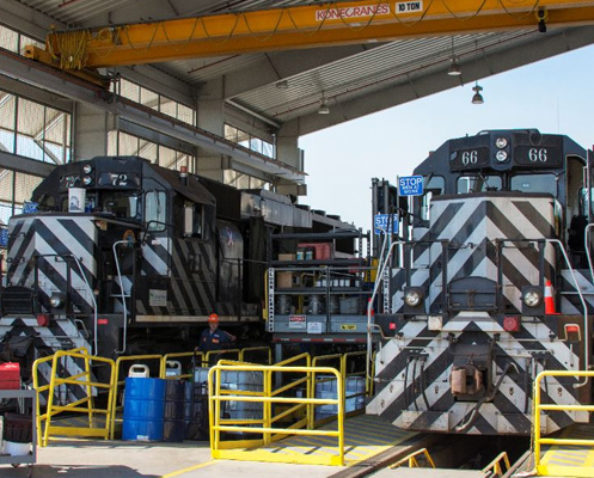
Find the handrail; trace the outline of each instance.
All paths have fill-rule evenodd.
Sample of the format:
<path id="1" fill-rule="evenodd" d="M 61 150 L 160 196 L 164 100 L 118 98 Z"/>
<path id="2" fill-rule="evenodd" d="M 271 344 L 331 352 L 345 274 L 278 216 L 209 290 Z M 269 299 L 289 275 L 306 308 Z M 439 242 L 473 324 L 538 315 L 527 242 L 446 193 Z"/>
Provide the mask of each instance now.
<path id="1" fill-rule="evenodd" d="M 195 351 L 188 352 L 178 352 L 165 354 L 162 359 L 161 364 L 159 375 L 160 378 L 169 378 L 184 379 L 192 377 L 192 373 L 188 374 L 182 374 L 178 376 L 172 377 L 166 377 L 166 365 L 168 361 L 175 358 L 194 357 L 196 358 L 195 363 L 202 365 L 204 358 L 204 353 L 200 351 Z"/>
<path id="2" fill-rule="evenodd" d="M 127 340 L 128 318 L 128 314 L 126 300 L 123 283 L 119 259 L 117 255 L 117 246 L 123 244 L 127 244 L 129 240 L 120 240 L 114 242 L 112 246 L 113 254 L 116 267 L 117 275 L 120 288 L 123 312 L 123 325 L 122 350 L 116 350 L 115 353 L 120 354 L 125 353 L 127 348 Z"/>
<path id="3" fill-rule="evenodd" d="M 232 446 L 243 449 L 248 441 L 253 446 L 266 445 L 275 440 L 288 435 L 307 436 L 324 436 L 337 438 L 337 454 L 329 457 L 322 456 L 304 455 L 298 461 L 302 463 L 344 466 L 344 403 L 342 375 L 338 370 L 328 367 L 240 364 L 226 365 L 219 362 L 209 370 L 208 377 L 210 433 L 210 445 L 213 458 L 244 458 L 248 452 L 239 450 L 231 450 Z M 333 374 L 337 382 L 337 397 L 330 399 L 314 398 L 310 389 L 306 397 L 281 397 L 272 393 L 272 378 L 274 373 L 304 374 L 308 377 L 315 373 Z M 308 407 L 318 405 L 336 405 L 338 409 L 337 430 L 314 430 L 312 426 L 302 427 L 309 424 L 307 420 L 302 420 L 286 428 L 273 427 L 274 423 L 293 412 L 300 404 Z M 262 374 L 262 396 L 240 390 L 233 390 L 231 394 L 226 394 L 221 388 L 221 375 L 223 371 L 248 372 L 258 372 Z M 221 417 L 222 403 L 231 401 L 261 403 L 263 411 L 262 415 L 263 419 L 229 420 Z M 221 432 L 257 434 L 263 437 L 259 440 L 240 440 L 232 442 L 222 442 Z M 274 403 L 279 404 L 293 404 L 291 412 L 282 412 L 273 418 L 271 411 Z M 258 456 L 259 461 L 278 461 L 278 454 L 268 454 L 260 449 Z M 309 360 L 309 354 L 300 354 L 299 358 Z"/>
<path id="4" fill-rule="evenodd" d="M 384 260 L 378 264 L 378 272 L 374 286 L 373 292 L 367 306 L 367 348 L 366 371 L 366 377 L 368 381 L 373 379 L 370 374 L 370 363 L 372 359 L 372 338 L 373 332 L 372 317 L 373 303 L 379 290 L 380 285 L 384 279 L 384 273 L 394 249 L 398 245 L 403 245 L 407 243 L 404 241 L 394 241 L 390 246 Z M 383 256 L 383 252 L 387 243 L 389 235 L 387 233 L 381 251 L 380 260 Z"/>
<path id="5" fill-rule="evenodd" d="M 563 476 L 562 471 L 565 467 L 558 465 L 548 464 L 544 466 L 541 462 L 541 445 L 576 446 L 581 446 L 594 447 L 594 439 L 587 440 L 581 439 L 553 438 L 541 438 L 541 412 L 550 410 L 553 411 L 579 411 L 594 412 L 594 405 L 555 405 L 541 404 L 541 381 L 547 377 L 567 377 L 571 378 L 582 377 L 589 378 L 594 377 L 594 371 L 543 371 L 538 374 L 534 382 L 533 397 L 533 420 L 532 439 L 534 451 L 534 472 L 539 475 L 550 475 Z M 586 470 L 588 474 L 576 474 L 579 470 L 575 467 L 571 467 L 572 476 L 591 476 L 591 469 Z"/>
<path id="6" fill-rule="evenodd" d="M 115 384 L 115 362 L 107 358 L 89 355 L 85 348 L 66 351 L 59 350 L 51 356 L 52 367 L 49 387 L 38 387 L 37 371 L 39 364 L 50 361 L 48 356 L 36 361 L 33 366 L 34 374 L 34 384 L 38 393 L 48 390 L 48 396 L 46 413 L 38 415 L 36 423 L 38 434 L 38 442 L 40 446 L 47 446 L 52 432 L 70 436 L 92 436 L 107 439 L 110 435 L 112 423 L 110 419 L 112 412 L 111 408 Z M 74 385 L 79 386 L 86 390 L 86 396 L 66 405 L 53 405 L 55 390 L 59 385 Z M 63 412 L 73 412 L 86 413 L 88 417 L 88 427 L 74 427 L 52 426 L 51 418 Z M 59 360 L 64 357 L 83 360 L 85 371 L 70 377 L 58 377 L 58 368 Z M 105 383 L 91 380 L 91 361 L 105 363 L 111 367 L 109 383 Z M 93 404 L 93 388 L 104 388 L 108 390 L 107 405 L 105 409 L 95 408 Z M 105 424 L 102 428 L 93 426 L 93 413 L 105 415 Z M 43 421 L 45 421 L 45 429 L 41 430 Z"/>
<path id="7" fill-rule="evenodd" d="M 79 270 L 82 278 L 87 288 L 93 304 L 94 329 L 93 342 L 94 348 L 92 353 L 98 354 L 98 308 L 96 298 L 93 289 L 90 284 L 87 278 L 84 270 L 78 257 L 72 255 Z"/>
<path id="8" fill-rule="evenodd" d="M 267 351 L 268 353 L 268 364 L 269 366 L 272 362 L 272 351 L 270 347 L 268 346 L 255 346 L 251 347 L 247 347 L 240 349 L 239 357 L 239 361 L 241 362 L 245 361 L 245 358 L 246 352 Z"/>
<path id="9" fill-rule="evenodd" d="M 572 278 L 575 287 L 581 302 L 583 309 L 583 328 L 582 328 L 584 335 L 584 370 L 589 370 L 589 342 L 590 342 L 588 334 L 588 308 L 574 271 L 564 246 L 560 240 L 556 239 L 545 239 L 545 243 L 556 244 L 559 246 Z M 584 386 L 588 383 L 588 378 L 586 377 L 583 382 L 574 383 L 574 388 L 580 388 Z M 580 366 L 578 359 L 577 369 L 578 371 Z"/>
<path id="10" fill-rule="evenodd" d="M 591 228 L 594 228 L 594 223 L 588 223 L 584 230 L 584 245 L 586 253 L 587 260 L 592 281 L 591 281 L 594 285 L 594 269 L 591 254 L 589 243 L 589 232 Z"/>
<path id="11" fill-rule="evenodd" d="M 504 471 L 502 465 L 501 466 L 502 460 L 505 465 L 508 471 L 511 467 L 510 461 L 507 452 L 503 451 L 493 459 L 490 463 L 481 470 L 482 473 L 489 477 L 496 476 L 504 476 Z"/>
<path id="12" fill-rule="evenodd" d="M 422 448 L 411 453 L 407 455 L 393 464 L 388 468 L 393 469 L 400 467 L 403 463 L 408 463 L 408 468 L 419 467 L 417 456 L 424 455 L 427 461 L 431 468 L 436 468 L 435 462 L 433 460 L 427 448 Z"/>
<path id="13" fill-rule="evenodd" d="M 236 349 L 225 349 L 211 350 L 206 352 L 203 357 L 203 361 L 202 366 L 205 367 L 209 367 L 210 365 L 210 360 L 211 356 L 217 355 L 232 354 L 236 354 L 239 359 L 240 351 L 240 349 L 234 348 Z"/>

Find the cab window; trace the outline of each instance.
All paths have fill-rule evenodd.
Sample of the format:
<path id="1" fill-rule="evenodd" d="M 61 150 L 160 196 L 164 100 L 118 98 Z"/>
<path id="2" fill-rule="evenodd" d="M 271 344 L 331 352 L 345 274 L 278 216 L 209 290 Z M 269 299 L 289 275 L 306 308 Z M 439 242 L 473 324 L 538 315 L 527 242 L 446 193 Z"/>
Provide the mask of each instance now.
<path id="1" fill-rule="evenodd" d="M 548 173 L 538 174 L 530 173 L 532 174 L 520 174 L 516 175 L 511 178 L 510 187 L 511 191 L 517 191 L 529 193 L 547 193 L 557 197 L 557 177 L 553 174 Z"/>
<path id="2" fill-rule="evenodd" d="M 457 194 L 463 194 L 476 192 L 495 191 L 500 191 L 502 188 L 502 180 L 500 176 L 492 175 L 468 175 L 459 177 L 457 183 Z"/>
<path id="3" fill-rule="evenodd" d="M 145 221 L 148 231 L 153 232 L 158 231 L 162 231 L 165 229 L 166 217 L 166 193 L 163 191 L 150 191 L 146 193 L 145 208 Z"/>
<path id="4" fill-rule="evenodd" d="M 184 237 L 192 237 L 203 238 L 203 209 L 202 205 L 186 201 L 184 204 Z"/>
<path id="5" fill-rule="evenodd" d="M 424 179 L 424 189 L 425 193 L 422 197 L 421 208 L 421 219 L 426 221 L 430 219 L 430 210 L 431 202 L 432 198 L 443 194 L 445 187 L 445 182 L 443 177 L 439 176 L 430 176 L 425 178 Z"/>

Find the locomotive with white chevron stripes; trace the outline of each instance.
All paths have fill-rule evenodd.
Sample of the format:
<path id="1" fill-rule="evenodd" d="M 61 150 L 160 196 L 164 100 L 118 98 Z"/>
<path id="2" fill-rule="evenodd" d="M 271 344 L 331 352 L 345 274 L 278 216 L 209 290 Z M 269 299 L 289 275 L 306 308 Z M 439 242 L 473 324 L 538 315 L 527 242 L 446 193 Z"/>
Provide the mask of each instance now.
<path id="1" fill-rule="evenodd" d="M 9 225 L 5 283 L 0 296 L 0 342 L 4 342 L 4 351 L 28 360 L 57 350 L 83 346 L 101 356 L 191 350 L 198 344 L 199 332 L 205 327 L 209 314 L 216 312 L 223 327 L 245 338 L 263 337 L 262 304 L 264 300 L 264 279 L 268 231 L 325 232 L 339 228 L 353 229 L 338 218 L 297 206 L 286 196 L 263 190 L 242 191 L 209 179 L 160 167 L 138 157 L 101 157 L 56 167 L 34 192 L 33 199 L 39 211 L 12 217 Z"/>
<path id="2" fill-rule="evenodd" d="M 533 380 L 541 370 L 581 370 L 590 368 L 592 349 L 592 312 L 594 308 L 594 274 L 592 270 L 590 228 L 593 216 L 590 153 L 566 136 L 543 134 L 536 130 L 493 130 L 445 142 L 413 171 L 423 178 L 423 190 L 419 196 L 392 201 L 392 208 L 400 214 L 400 237 L 387 238 L 379 261 L 390 261 L 389 310 L 375 316 L 375 323 L 383 330 L 375 357 L 375 392 L 366 413 L 377 414 L 399 426 L 411 430 L 491 435 L 500 434 L 530 434 Z M 542 397 L 551 404 L 592 403 L 591 383 L 575 378 L 548 378 L 543 382 Z M 589 419 L 583 412 L 552 411 L 542 420 L 544 434 Z"/>

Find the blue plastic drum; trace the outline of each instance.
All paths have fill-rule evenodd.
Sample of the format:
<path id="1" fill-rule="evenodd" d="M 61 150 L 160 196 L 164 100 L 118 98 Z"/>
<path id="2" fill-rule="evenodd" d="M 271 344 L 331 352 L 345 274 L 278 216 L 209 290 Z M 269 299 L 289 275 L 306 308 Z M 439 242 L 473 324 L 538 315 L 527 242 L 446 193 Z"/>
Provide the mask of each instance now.
<path id="1" fill-rule="evenodd" d="M 128 377 L 125 381 L 124 413 L 122 439 L 133 441 L 162 441 L 163 435 L 166 380 L 155 378 L 142 378 Z"/>

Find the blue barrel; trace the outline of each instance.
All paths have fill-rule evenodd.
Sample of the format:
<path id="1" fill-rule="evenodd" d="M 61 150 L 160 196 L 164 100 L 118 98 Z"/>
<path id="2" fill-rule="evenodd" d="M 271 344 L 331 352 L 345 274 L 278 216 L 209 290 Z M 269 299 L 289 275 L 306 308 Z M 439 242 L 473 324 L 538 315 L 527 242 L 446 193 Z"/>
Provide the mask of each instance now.
<path id="1" fill-rule="evenodd" d="M 163 420 L 164 427 L 163 430 L 163 440 L 169 442 L 180 442 L 184 440 L 185 430 L 185 415 L 184 411 L 185 393 L 185 385 L 184 381 L 178 380 L 166 380 L 165 395 L 165 402 Z"/>
<path id="2" fill-rule="evenodd" d="M 125 381 L 124 413 L 122 439 L 136 441 L 159 441 L 163 439 L 163 428 L 165 397 L 165 380 L 156 378 L 142 378 L 128 377 Z"/>

